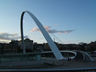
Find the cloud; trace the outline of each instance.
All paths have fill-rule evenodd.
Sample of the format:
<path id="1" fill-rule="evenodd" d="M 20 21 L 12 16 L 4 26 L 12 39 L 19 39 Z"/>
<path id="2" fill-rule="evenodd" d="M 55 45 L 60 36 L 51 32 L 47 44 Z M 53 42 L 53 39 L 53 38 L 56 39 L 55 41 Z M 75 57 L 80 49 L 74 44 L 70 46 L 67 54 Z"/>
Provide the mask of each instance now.
<path id="1" fill-rule="evenodd" d="M 39 28 L 35 27 L 31 30 L 31 32 L 40 31 Z M 44 26 L 44 28 L 48 31 L 49 31 L 51 27 L 49 26 Z"/>
<path id="2" fill-rule="evenodd" d="M 44 28 L 45 28 L 47 32 L 52 33 L 70 33 L 74 31 L 75 30 L 61 30 L 51 29 L 51 27 L 49 26 L 44 26 Z M 30 31 L 33 32 L 39 31 L 40 32 L 39 28 L 35 27 Z"/>
<path id="3" fill-rule="evenodd" d="M 16 40 L 22 38 L 16 33 L 12 34 L 8 33 L 0 33 L 0 39 L 3 40 Z M 28 38 L 28 36 L 24 36 L 24 38 Z"/>

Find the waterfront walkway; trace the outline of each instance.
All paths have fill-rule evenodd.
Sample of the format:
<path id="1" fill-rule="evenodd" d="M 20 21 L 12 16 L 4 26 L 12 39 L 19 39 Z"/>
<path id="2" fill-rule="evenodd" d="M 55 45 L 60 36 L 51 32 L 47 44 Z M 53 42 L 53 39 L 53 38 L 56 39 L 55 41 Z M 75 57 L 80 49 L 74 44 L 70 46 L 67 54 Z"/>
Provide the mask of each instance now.
<path id="1" fill-rule="evenodd" d="M 27 61 L 13 62 L 1 62 L 0 65 L 0 70 L 25 70 L 26 68 L 27 72 L 29 70 L 33 71 L 31 70 L 36 71 L 36 70 L 39 71 L 39 70 L 43 71 L 41 70 L 45 71 L 43 70 L 47 71 L 48 69 L 48 71 L 57 70 L 78 70 L 83 69 L 81 70 L 87 69 L 85 70 L 90 69 L 96 69 L 96 61 L 92 62 L 77 61 L 63 61 L 59 62 L 61 61 L 57 61 L 54 59 L 50 59 L 48 60 L 47 58 L 46 60 L 34 61 Z"/>

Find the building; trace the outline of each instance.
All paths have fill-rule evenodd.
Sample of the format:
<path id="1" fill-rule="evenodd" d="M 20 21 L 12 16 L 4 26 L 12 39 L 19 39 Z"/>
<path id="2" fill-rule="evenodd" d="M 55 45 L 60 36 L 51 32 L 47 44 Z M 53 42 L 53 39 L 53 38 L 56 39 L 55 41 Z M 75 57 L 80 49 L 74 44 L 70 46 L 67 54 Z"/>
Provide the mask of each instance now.
<path id="1" fill-rule="evenodd" d="M 33 48 L 33 40 L 31 40 L 27 38 L 24 40 L 24 45 L 26 49 L 27 52 L 32 52 Z M 21 48 L 21 43 L 23 42 L 19 41 L 18 43 Z"/>

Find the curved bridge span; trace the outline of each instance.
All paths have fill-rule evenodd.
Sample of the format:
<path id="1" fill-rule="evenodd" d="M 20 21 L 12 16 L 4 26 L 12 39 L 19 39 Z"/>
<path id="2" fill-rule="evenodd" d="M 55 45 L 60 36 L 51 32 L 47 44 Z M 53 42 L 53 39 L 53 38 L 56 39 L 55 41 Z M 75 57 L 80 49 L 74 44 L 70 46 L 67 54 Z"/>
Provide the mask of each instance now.
<path id="1" fill-rule="evenodd" d="M 23 22 L 24 14 L 27 13 L 28 13 L 35 22 L 38 27 L 47 41 L 53 53 L 57 60 L 63 60 L 61 59 L 67 60 L 67 58 L 63 56 L 62 55 L 59 50 L 58 48 L 51 38 L 48 33 L 44 28 L 40 21 L 31 13 L 28 11 L 23 11 L 21 15 L 20 25 L 22 26 L 20 26 L 21 32 L 21 36 L 22 42 L 23 54 L 27 53 L 26 52 L 25 46 L 24 45 L 24 41 L 23 28 Z"/>

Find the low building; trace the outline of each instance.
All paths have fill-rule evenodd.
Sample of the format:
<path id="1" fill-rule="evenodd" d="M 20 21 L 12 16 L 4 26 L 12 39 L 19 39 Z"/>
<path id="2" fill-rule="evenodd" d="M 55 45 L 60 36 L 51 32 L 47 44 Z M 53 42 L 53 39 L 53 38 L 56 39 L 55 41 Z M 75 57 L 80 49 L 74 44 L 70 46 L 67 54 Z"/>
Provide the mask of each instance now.
<path id="1" fill-rule="evenodd" d="M 24 40 L 24 45 L 26 49 L 27 52 L 29 52 L 33 50 L 33 40 L 31 40 L 27 38 Z M 20 40 L 18 43 L 20 47 L 21 47 L 22 43 Z M 22 49 L 23 48 L 21 48 L 21 49 Z"/>

